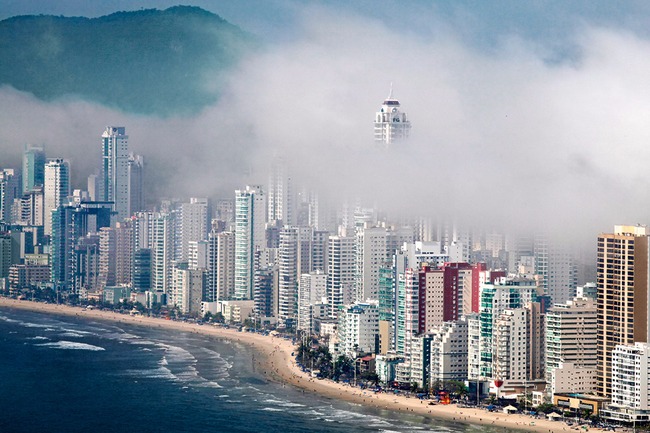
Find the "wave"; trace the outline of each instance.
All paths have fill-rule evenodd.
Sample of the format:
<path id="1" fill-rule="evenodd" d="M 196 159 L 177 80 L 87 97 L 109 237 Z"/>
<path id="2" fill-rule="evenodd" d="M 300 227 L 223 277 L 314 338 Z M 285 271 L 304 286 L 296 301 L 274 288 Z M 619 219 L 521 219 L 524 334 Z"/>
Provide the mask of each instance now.
<path id="1" fill-rule="evenodd" d="M 271 407 L 265 407 L 260 409 L 261 411 L 278 412 L 283 412 L 283 409 L 279 408 Z"/>
<path id="2" fill-rule="evenodd" d="M 84 338 L 86 335 L 79 333 L 70 331 L 68 332 L 64 332 L 60 334 L 58 334 L 59 337 L 70 338 Z"/>
<path id="3" fill-rule="evenodd" d="M 102 351 L 106 350 L 102 347 L 92 345 L 84 343 L 66 341 L 62 341 L 46 343 L 38 344 L 36 346 L 46 347 L 50 347 L 55 349 L 70 350 L 77 350 L 98 351 Z"/>
<path id="4" fill-rule="evenodd" d="M 126 374 L 130 376 L 137 377 L 157 379 L 161 379 L 176 380 L 176 376 L 167 368 L 162 366 L 155 369 L 131 370 L 126 370 Z"/>

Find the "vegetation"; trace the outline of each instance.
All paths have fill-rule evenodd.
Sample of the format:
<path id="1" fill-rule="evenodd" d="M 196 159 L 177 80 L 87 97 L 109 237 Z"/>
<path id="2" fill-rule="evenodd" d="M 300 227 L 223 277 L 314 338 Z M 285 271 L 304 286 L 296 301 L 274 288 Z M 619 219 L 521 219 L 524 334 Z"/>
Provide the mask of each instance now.
<path id="1" fill-rule="evenodd" d="M 120 12 L 97 18 L 41 16 L 19 16 L 0 21 L 0 85 L 7 84 L 47 100 L 69 95 L 74 95 L 127 111 L 139 113 L 170 115 L 196 112 L 217 98 L 220 76 L 254 45 L 254 38 L 216 15 L 196 7 L 177 6 L 162 11 L 153 9 L 130 12 Z"/>

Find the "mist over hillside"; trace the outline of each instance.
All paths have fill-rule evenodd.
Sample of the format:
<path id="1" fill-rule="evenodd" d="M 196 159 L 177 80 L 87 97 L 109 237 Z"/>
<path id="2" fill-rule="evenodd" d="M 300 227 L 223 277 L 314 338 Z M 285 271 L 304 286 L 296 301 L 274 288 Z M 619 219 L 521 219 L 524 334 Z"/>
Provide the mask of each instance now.
<path id="1" fill-rule="evenodd" d="M 119 12 L 97 18 L 41 16 L 19 16 L 0 21 L 0 86 L 7 85 L 49 101 L 64 97 L 78 97 L 126 112 L 167 116 L 191 114 L 216 101 L 222 88 L 223 74 L 257 43 L 252 36 L 214 14 L 196 7 L 177 6 L 164 10 L 149 9 L 131 12 Z"/>

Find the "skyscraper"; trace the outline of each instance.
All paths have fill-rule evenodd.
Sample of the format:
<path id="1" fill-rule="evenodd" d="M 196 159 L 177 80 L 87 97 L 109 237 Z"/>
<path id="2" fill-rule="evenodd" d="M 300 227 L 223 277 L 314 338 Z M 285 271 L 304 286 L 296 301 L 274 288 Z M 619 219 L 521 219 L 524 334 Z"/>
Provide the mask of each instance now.
<path id="1" fill-rule="evenodd" d="M 352 303 L 355 296 L 354 290 L 355 252 L 355 238 L 343 236 L 330 236 L 328 249 L 327 290 L 327 296 L 330 309 L 330 314 L 332 318 L 336 318 L 339 306 Z"/>
<path id="2" fill-rule="evenodd" d="M 392 97 L 392 86 L 390 93 L 387 99 L 383 101 L 380 111 L 376 113 L 374 125 L 374 133 L 375 143 L 388 147 L 397 142 L 405 140 L 409 137 L 411 126 L 410 121 L 408 121 L 406 113 L 400 110 L 400 102 Z"/>
<path id="3" fill-rule="evenodd" d="M 77 293 L 80 288 L 75 285 L 76 279 L 74 278 L 78 268 L 77 257 L 75 249 L 79 240 L 83 238 L 90 232 L 97 232 L 103 227 L 111 227 L 111 210 L 105 203 L 97 202 L 70 202 L 61 204 L 52 211 L 51 226 L 52 231 L 50 264 L 52 281 L 60 288 Z M 46 167 L 46 185 L 47 183 L 47 165 Z"/>
<path id="4" fill-rule="evenodd" d="M 648 298 L 650 293 L 649 268 L 648 264 L 650 228 L 643 226 L 627 226 L 617 225 L 612 234 L 602 234 L 598 237 L 597 268 L 597 287 L 598 291 L 597 306 L 598 337 L 597 354 L 598 359 L 597 372 L 597 392 L 603 396 L 611 396 L 611 376 L 612 353 L 616 346 L 622 344 L 633 344 L 637 342 L 648 342 Z"/>
<path id="5" fill-rule="evenodd" d="M 233 297 L 234 283 L 235 240 L 235 235 L 231 232 L 217 232 L 213 230 L 208 234 L 208 287 L 206 295 L 208 301 L 217 301 L 228 300 Z"/>
<path id="6" fill-rule="evenodd" d="M 70 193 L 70 180 L 69 165 L 68 161 L 61 159 L 52 159 L 45 164 L 44 175 L 44 235 L 52 235 L 52 212 L 67 201 L 66 199 Z"/>
<path id="7" fill-rule="evenodd" d="M 11 209 L 15 198 L 20 198 L 21 194 L 20 177 L 16 175 L 13 169 L 0 169 L 0 220 L 8 223 L 12 223 L 12 214 Z"/>
<path id="8" fill-rule="evenodd" d="M 268 207 L 267 214 L 267 220 L 270 222 L 277 221 L 281 221 L 283 225 L 295 225 L 296 223 L 294 216 L 295 210 L 295 199 L 293 189 L 292 180 L 288 172 L 288 168 L 286 163 L 282 158 L 276 157 L 272 163 L 269 179 L 267 202 Z"/>
<path id="9" fill-rule="evenodd" d="M 44 167 L 46 162 L 44 149 L 40 147 L 28 147 L 23 154 L 23 170 L 22 174 L 23 178 L 23 195 L 34 189 L 34 187 L 41 186 L 44 184 Z"/>
<path id="10" fill-rule="evenodd" d="M 128 217 L 132 214 L 129 205 L 130 200 L 129 183 L 129 170 L 128 137 L 125 133 L 125 127 L 116 127 L 108 126 L 102 135 L 102 195 L 101 200 L 114 202 L 113 208 L 117 214 L 117 221 Z"/>
<path id="11" fill-rule="evenodd" d="M 236 190 L 235 207 L 235 285 L 234 296 L 236 300 L 253 299 L 254 275 L 254 252 L 265 247 L 265 233 L 266 197 L 260 185 L 254 186 L 248 186 L 243 190 Z"/>
<path id="12" fill-rule="evenodd" d="M 144 160 L 143 156 L 130 153 L 128 160 L 128 167 L 129 203 L 129 211 L 131 215 L 136 212 L 144 211 L 145 201 L 143 185 L 144 177 Z"/>
<path id="13" fill-rule="evenodd" d="M 202 198 L 192 197 L 189 202 L 181 204 L 180 234 L 181 240 L 181 248 L 180 261 L 188 261 L 188 250 L 190 241 L 201 241 L 207 239 L 209 228 L 208 215 L 209 213 L 208 198 Z"/>

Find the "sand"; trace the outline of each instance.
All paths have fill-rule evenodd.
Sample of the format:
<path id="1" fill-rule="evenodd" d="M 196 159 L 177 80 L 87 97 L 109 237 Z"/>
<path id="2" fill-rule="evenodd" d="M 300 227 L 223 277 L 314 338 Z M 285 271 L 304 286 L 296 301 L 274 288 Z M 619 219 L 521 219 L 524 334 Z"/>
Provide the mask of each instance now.
<path id="1" fill-rule="evenodd" d="M 410 413 L 436 419 L 442 419 L 476 425 L 490 425 L 531 432 L 553 433 L 577 430 L 575 426 L 571 427 L 561 421 L 552 421 L 544 419 L 536 419 L 523 415 L 498 413 L 472 408 L 461 408 L 456 405 L 428 405 L 428 401 L 387 393 L 376 393 L 327 380 L 313 378 L 298 367 L 291 354 L 296 350 L 292 342 L 282 338 L 238 331 L 210 325 L 200 325 L 143 316 L 133 316 L 106 311 L 94 310 L 87 310 L 83 308 L 10 299 L 0 297 L 0 310 L 4 308 L 16 308 L 46 313 L 117 322 L 143 326 L 198 333 L 239 342 L 252 346 L 263 356 L 258 361 L 260 370 L 269 377 L 330 398 L 400 412 Z M 589 431 L 601 431 L 591 427 Z"/>

